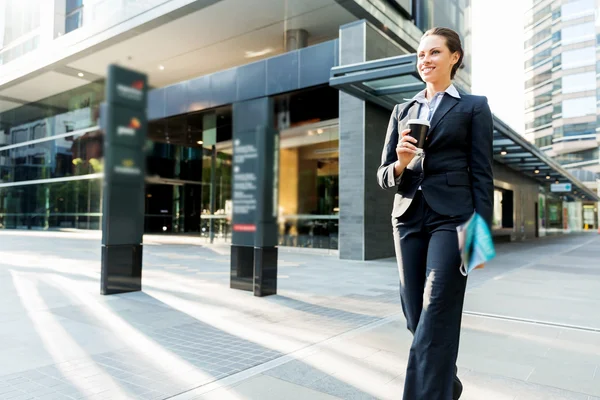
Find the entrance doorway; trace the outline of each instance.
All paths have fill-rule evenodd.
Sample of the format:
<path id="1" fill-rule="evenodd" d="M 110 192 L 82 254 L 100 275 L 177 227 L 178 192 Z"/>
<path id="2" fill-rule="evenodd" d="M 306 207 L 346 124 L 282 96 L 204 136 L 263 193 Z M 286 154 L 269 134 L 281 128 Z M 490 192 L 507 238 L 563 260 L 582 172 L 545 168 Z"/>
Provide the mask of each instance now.
<path id="1" fill-rule="evenodd" d="M 199 233 L 201 229 L 201 205 L 202 183 L 198 182 L 161 178 L 147 178 L 145 193 L 145 214 L 144 227 L 146 233 Z"/>

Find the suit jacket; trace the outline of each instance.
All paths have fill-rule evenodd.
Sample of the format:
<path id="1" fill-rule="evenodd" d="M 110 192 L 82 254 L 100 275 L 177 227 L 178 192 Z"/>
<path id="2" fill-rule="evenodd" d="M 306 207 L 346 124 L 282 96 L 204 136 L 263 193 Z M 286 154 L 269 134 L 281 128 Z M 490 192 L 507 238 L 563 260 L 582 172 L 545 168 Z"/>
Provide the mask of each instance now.
<path id="1" fill-rule="evenodd" d="M 399 140 L 399 133 L 406 129 L 408 119 L 417 118 L 419 104 L 414 100 L 395 106 L 390 119 L 382 155 L 381 164 L 377 172 L 378 184 L 385 189 L 396 190 L 392 214 L 393 218 L 405 214 L 420 185 L 427 204 L 438 214 L 449 216 L 461 216 L 477 211 L 491 227 L 493 209 L 493 118 L 486 97 L 462 94 L 459 99 L 446 95 L 442 99 L 433 116 L 425 147 L 425 156 L 423 164 L 417 156 L 402 173 L 397 184 L 394 178 L 394 164 L 397 160 L 396 147 Z"/>

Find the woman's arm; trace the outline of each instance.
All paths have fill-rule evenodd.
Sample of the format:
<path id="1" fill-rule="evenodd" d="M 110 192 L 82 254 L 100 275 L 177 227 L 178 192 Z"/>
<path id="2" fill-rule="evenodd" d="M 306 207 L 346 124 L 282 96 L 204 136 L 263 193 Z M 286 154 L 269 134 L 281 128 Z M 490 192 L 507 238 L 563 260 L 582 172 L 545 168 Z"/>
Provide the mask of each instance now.
<path id="1" fill-rule="evenodd" d="M 472 134 L 470 157 L 470 171 L 472 186 L 472 193 L 474 202 L 475 210 L 488 224 L 491 230 L 492 225 L 493 211 L 493 193 L 494 189 L 493 176 L 493 119 L 486 97 L 478 97 L 474 107 L 472 121 Z"/>
<path id="2" fill-rule="evenodd" d="M 388 126 L 385 142 L 382 153 L 381 162 L 377 172 L 377 180 L 379 185 L 384 189 L 390 189 L 395 187 L 397 178 L 399 178 L 395 172 L 396 162 L 398 158 L 396 151 L 396 147 L 399 139 L 398 126 L 398 120 L 397 116 L 399 106 L 396 105 L 391 114 Z"/>

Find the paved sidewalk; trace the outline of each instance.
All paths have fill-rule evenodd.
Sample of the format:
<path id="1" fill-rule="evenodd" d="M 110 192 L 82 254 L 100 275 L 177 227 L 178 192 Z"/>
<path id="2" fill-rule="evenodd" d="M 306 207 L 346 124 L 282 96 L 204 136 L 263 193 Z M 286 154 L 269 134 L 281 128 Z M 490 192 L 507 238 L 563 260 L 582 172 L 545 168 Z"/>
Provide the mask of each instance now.
<path id="1" fill-rule="evenodd" d="M 397 271 L 393 260 L 348 263 L 328 254 L 280 251 L 278 296 L 255 298 L 251 293 L 229 289 L 229 255 L 227 246 L 207 246 L 200 239 L 145 236 L 143 292 L 109 296 L 99 296 L 100 244 L 97 232 L 0 232 L 0 399 L 285 399 L 400 399 L 410 336 L 400 312 Z M 490 400 L 501 399 L 600 399 L 600 234 L 545 238 L 530 243 L 500 244 L 496 260 L 470 278 L 465 308 L 458 373 L 465 385 L 464 399 Z"/>

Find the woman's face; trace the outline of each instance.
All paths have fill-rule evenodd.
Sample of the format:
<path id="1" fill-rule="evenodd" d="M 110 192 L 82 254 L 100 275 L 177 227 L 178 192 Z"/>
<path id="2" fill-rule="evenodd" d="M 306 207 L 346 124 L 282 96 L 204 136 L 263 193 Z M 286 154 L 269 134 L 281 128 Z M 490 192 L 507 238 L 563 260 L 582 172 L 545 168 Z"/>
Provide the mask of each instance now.
<path id="1" fill-rule="evenodd" d="M 430 35 L 423 38 L 420 43 L 417 54 L 418 58 L 417 69 L 423 81 L 428 83 L 432 83 L 450 81 L 452 68 L 458 61 L 460 57 L 460 52 L 451 53 L 447 46 L 445 37 L 437 35 Z"/>

